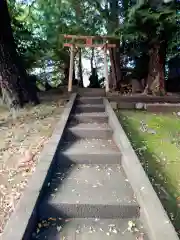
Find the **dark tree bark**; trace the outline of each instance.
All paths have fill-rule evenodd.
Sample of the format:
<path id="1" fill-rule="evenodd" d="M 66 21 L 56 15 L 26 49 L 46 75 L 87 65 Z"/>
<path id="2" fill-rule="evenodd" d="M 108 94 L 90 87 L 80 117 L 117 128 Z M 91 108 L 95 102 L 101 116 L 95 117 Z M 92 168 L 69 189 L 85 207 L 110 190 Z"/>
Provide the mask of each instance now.
<path id="1" fill-rule="evenodd" d="M 165 69 L 164 71 L 165 66 L 165 62 L 166 48 L 165 44 L 155 43 L 152 47 L 149 52 L 149 70 L 146 85 L 144 92 L 144 94 L 163 95 L 165 94 Z"/>
<path id="2" fill-rule="evenodd" d="M 9 51 L 5 51 L 5 47 L 2 42 L 1 37 L 0 38 L 0 84 L 2 95 L 2 97 L 4 101 L 8 106 L 10 108 L 14 108 L 16 109 L 23 106 L 23 98 L 20 90 L 19 89 L 18 83 L 17 70 L 16 66 L 12 63 L 11 58 L 11 57 L 8 52 Z"/>
<path id="3" fill-rule="evenodd" d="M 63 70 L 64 72 L 64 77 L 63 84 L 66 85 L 67 85 L 69 76 L 69 64 L 67 63 L 66 62 Z"/>
<path id="4" fill-rule="evenodd" d="M 112 70 L 113 88 L 117 90 L 120 86 L 120 84 L 122 77 L 120 62 L 120 42 L 121 41 L 112 39 L 111 41 L 110 39 L 110 43 L 115 44 L 116 44 L 116 48 L 110 50 L 110 58 Z M 119 15 L 120 15 L 119 11 L 118 0 L 107 0 L 109 1 L 109 5 L 110 17 L 109 15 L 110 20 L 108 24 L 108 33 L 110 34 L 116 30 L 119 26 Z"/>
<path id="5" fill-rule="evenodd" d="M 73 80 L 72 78 L 73 85 L 77 85 L 76 81 L 78 80 L 76 80 L 75 71 L 75 63 L 73 63 Z"/>
<path id="6" fill-rule="evenodd" d="M 112 73 L 112 82 L 113 80 L 112 85 L 114 90 L 116 90 L 120 88 L 120 84 L 122 79 L 121 64 L 120 57 L 120 45 L 119 40 L 111 40 L 110 43 L 115 44 L 116 44 L 117 47 L 116 48 L 110 49 L 110 58 Z"/>
<path id="7" fill-rule="evenodd" d="M 110 49 L 109 51 L 110 55 L 111 69 L 110 74 L 111 74 L 110 78 L 110 82 L 109 84 L 110 88 L 115 89 L 116 89 L 117 82 L 116 73 L 116 68 L 115 64 L 114 53 L 113 49 Z"/>
<path id="8" fill-rule="evenodd" d="M 161 94 L 165 94 L 166 93 L 165 84 L 165 66 L 166 62 L 167 46 L 167 41 L 165 40 L 161 42 L 159 50 L 159 56 L 160 72 L 160 90 Z"/>
<path id="9" fill-rule="evenodd" d="M 120 87 L 120 86 L 122 79 L 121 65 L 120 54 L 120 41 L 118 40 L 115 41 L 117 47 L 114 49 L 115 62 L 116 78 L 116 89 L 119 89 Z"/>
<path id="10" fill-rule="evenodd" d="M 27 74 L 24 68 L 23 69 L 23 64 L 20 58 L 17 53 L 16 48 L 15 42 L 13 37 L 11 25 L 11 20 L 9 15 L 8 8 L 6 0 L 0 0 L 0 19 L 1 23 L 0 30 L 0 72 L 1 78 L 0 85 L 1 83 L 2 92 L 4 95 L 4 99 L 7 105 L 11 108 L 18 108 L 23 106 L 24 102 L 31 101 L 35 103 L 35 104 L 39 103 L 37 95 L 30 83 L 29 83 Z"/>
<path id="11" fill-rule="evenodd" d="M 63 85 L 68 85 L 69 73 L 70 61 L 70 57 L 69 52 L 65 55 L 64 60 L 63 66 L 61 66 L 63 69 L 64 74 Z M 61 72 L 61 67 L 60 70 Z"/>

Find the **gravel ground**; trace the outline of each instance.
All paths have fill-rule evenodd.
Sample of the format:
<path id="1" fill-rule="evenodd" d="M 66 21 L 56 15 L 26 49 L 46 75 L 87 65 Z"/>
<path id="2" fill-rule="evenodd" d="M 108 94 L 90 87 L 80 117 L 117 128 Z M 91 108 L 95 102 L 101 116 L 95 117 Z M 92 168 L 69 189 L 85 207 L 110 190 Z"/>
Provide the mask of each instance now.
<path id="1" fill-rule="evenodd" d="M 57 91 L 50 91 L 50 92 L 41 94 L 40 98 L 42 103 L 38 106 L 34 107 L 30 105 L 18 112 L 16 118 L 13 118 L 11 114 L 7 110 L 2 107 L 0 109 L 0 233 L 2 233 L 5 224 L 15 207 L 17 202 L 20 198 L 23 191 L 28 183 L 28 180 L 35 170 L 39 155 L 43 147 L 47 142 L 52 133 L 55 126 L 60 117 L 67 99 L 68 99 L 67 95 Z"/>

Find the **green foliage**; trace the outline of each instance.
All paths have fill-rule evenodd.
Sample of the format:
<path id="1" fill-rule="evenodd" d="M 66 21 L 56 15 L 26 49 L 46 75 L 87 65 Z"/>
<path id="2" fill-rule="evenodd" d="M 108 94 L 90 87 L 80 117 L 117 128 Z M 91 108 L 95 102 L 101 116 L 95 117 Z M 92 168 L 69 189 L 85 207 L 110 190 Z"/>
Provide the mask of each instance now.
<path id="1" fill-rule="evenodd" d="M 102 0 L 44 0 L 28 1 L 24 1 L 8 0 L 9 7 L 14 35 L 15 40 L 18 47 L 18 51 L 24 60 L 26 68 L 30 71 L 36 68 L 40 68 L 42 73 L 42 71 L 46 72 L 51 62 L 51 73 L 52 79 L 63 80 L 64 68 L 68 66 L 69 62 L 69 49 L 63 47 L 64 39 L 63 34 L 88 35 L 101 35 L 108 34 L 120 40 L 121 44 L 121 52 L 132 57 L 138 56 L 148 52 L 149 46 L 153 41 L 167 41 L 167 47 L 168 59 L 177 54 L 177 47 L 180 43 L 180 39 L 178 36 L 176 7 L 173 4 L 163 5 L 158 9 L 153 9 L 147 4 L 140 3 L 135 5 L 129 0 L 114 1 L 110 0 L 100 1 Z M 90 59 L 91 55 L 90 51 L 82 50 L 83 55 Z M 118 21 L 121 17 L 121 22 Z"/>
<path id="2" fill-rule="evenodd" d="M 123 29 L 123 36 L 126 41 L 127 45 L 131 45 L 136 49 L 138 43 L 140 47 L 145 43 L 149 45 L 153 42 L 159 42 L 166 41 L 168 45 L 168 54 L 172 56 L 177 53 L 177 48 L 180 42 L 177 39 L 178 30 L 177 27 L 177 17 L 176 8 L 173 4 L 167 5 L 162 6 L 160 10 L 154 10 L 147 4 L 143 4 L 138 7 L 134 5 L 129 11 L 127 20 L 124 24 Z"/>
<path id="3" fill-rule="evenodd" d="M 26 69 L 30 69 L 35 65 L 37 64 L 37 61 L 39 57 L 40 51 L 40 49 L 42 45 L 42 39 L 34 33 L 34 24 L 30 14 L 31 10 L 31 6 L 28 6 L 14 0 L 15 1 L 8 1 L 9 5 L 9 10 L 11 18 L 11 22 L 15 41 L 17 46 L 17 49 L 20 55 L 23 59 L 25 64 Z"/>

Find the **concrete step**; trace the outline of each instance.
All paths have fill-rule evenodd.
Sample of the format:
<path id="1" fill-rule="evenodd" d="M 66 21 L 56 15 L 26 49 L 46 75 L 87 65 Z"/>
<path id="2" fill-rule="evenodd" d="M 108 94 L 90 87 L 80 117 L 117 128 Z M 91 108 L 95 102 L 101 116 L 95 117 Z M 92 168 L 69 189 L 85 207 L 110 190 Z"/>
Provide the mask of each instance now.
<path id="1" fill-rule="evenodd" d="M 78 139 L 74 141 L 66 141 L 66 139 L 62 142 L 59 148 L 59 150 L 64 152 L 67 151 L 73 153 L 77 152 L 78 153 L 83 153 L 83 152 L 87 154 L 95 152 L 104 153 L 104 152 L 108 153 L 115 152 L 119 152 L 119 150 L 117 146 L 115 144 L 112 139 L 107 139 L 109 140 L 97 138 L 92 139 L 90 138 L 85 138 L 83 139 Z"/>
<path id="2" fill-rule="evenodd" d="M 103 104 L 103 98 L 101 97 L 78 97 L 76 101 L 77 104 Z"/>
<path id="3" fill-rule="evenodd" d="M 67 139 L 78 138 L 93 138 L 108 139 L 112 137 L 113 131 L 109 126 L 109 125 L 105 123 L 101 124 L 97 123 L 79 123 L 74 126 L 72 125 L 68 125 L 66 130 L 65 131 L 64 135 L 65 135 Z"/>
<path id="4" fill-rule="evenodd" d="M 76 105 L 75 109 L 75 113 L 88 113 L 97 112 L 97 113 L 101 112 L 105 112 L 105 106 L 102 104 L 78 104 L 80 105 Z"/>
<path id="5" fill-rule="evenodd" d="M 74 141 L 70 141 L 64 140 L 59 147 L 59 149 L 56 154 L 57 162 L 57 164 L 69 165 L 73 163 L 86 164 L 121 164 L 121 154 L 118 148 L 114 143 L 112 139 L 107 140 L 103 139 L 78 139 Z"/>
<path id="6" fill-rule="evenodd" d="M 101 240 L 99 239 L 106 240 L 135 240 L 140 239 L 141 234 L 143 234 L 143 240 L 148 240 L 145 230 L 142 224 L 137 220 L 132 220 L 139 232 L 134 233 L 128 230 L 128 223 L 133 219 L 95 219 L 97 218 L 91 219 L 77 218 L 75 219 L 65 219 L 53 221 L 48 221 L 49 226 L 47 229 L 47 222 L 45 221 L 41 223 L 42 227 L 39 229 L 37 225 L 37 228 L 39 233 L 34 235 L 33 240 L 37 239 L 40 240 L 61 240 L 59 239 L 66 240 Z"/>
<path id="7" fill-rule="evenodd" d="M 78 89 L 78 94 L 79 96 L 88 97 L 97 97 L 95 96 L 100 97 L 104 97 L 105 95 L 105 91 L 104 89 L 88 88 L 84 88 L 82 89 Z"/>
<path id="8" fill-rule="evenodd" d="M 139 207 L 137 203 L 131 187 L 120 165 L 92 165 L 78 164 L 67 168 L 57 167 L 56 171 L 48 187 L 43 190 L 46 194 L 39 207 L 38 212 L 40 218 L 42 219 L 51 217 L 56 218 L 62 217 L 79 218 L 126 218 L 139 217 Z"/>
<path id="9" fill-rule="evenodd" d="M 87 113 L 75 114 L 70 116 L 70 120 L 79 122 L 80 123 L 94 123 L 92 122 L 101 123 L 108 123 L 108 118 L 107 114 L 103 112 L 98 112 L 100 113 L 96 112 L 98 113 Z"/>
<path id="10" fill-rule="evenodd" d="M 57 152 L 56 157 L 57 160 L 56 165 L 63 165 L 68 166 L 72 164 L 113 164 L 121 164 L 121 158 L 122 156 L 120 152 L 98 152 L 100 151 L 92 152 L 81 152 L 83 153 L 76 152 L 66 151 L 64 152 Z"/>
<path id="11" fill-rule="evenodd" d="M 165 112 L 163 113 L 170 112 L 180 112 L 180 103 L 175 104 L 171 103 L 149 103 L 151 104 L 146 104 L 145 107 L 147 111 L 152 112 Z"/>

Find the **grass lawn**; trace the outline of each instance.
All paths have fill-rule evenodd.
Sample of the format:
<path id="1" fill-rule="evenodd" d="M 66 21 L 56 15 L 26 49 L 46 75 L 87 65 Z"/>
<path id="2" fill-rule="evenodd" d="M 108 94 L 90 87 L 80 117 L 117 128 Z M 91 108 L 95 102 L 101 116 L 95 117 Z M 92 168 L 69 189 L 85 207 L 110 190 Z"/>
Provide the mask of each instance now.
<path id="1" fill-rule="evenodd" d="M 138 111 L 127 111 L 121 110 L 117 112 L 117 114 L 123 127 L 129 138 L 146 172 L 164 207 L 167 211 L 169 216 L 177 231 L 180 235 L 180 165 L 180 117 L 174 114 L 162 115 L 164 114 L 156 114 Z"/>

